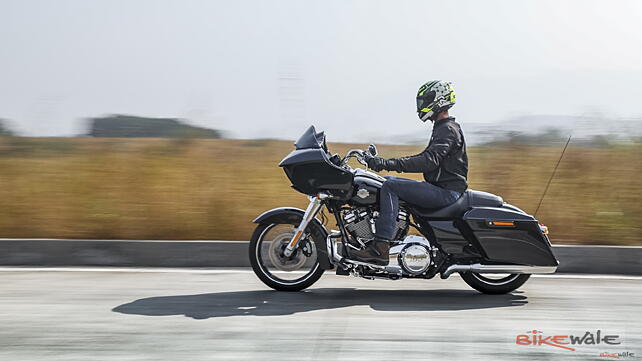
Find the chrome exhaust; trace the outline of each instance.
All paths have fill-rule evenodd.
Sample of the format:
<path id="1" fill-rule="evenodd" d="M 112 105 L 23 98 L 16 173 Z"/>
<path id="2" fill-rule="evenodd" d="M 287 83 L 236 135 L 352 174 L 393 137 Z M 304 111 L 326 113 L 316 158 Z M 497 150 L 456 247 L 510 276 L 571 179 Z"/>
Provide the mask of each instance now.
<path id="1" fill-rule="evenodd" d="M 444 279 L 449 277 L 452 273 L 459 272 L 491 273 L 508 273 L 531 274 L 544 274 L 555 273 L 557 266 L 538 266 L 516 265 L 487 265 L 476 263 L 478 264 L 463 265 L 457 264 L 449 266 L 446 270 L 441 273 L 441 278 Z"/>

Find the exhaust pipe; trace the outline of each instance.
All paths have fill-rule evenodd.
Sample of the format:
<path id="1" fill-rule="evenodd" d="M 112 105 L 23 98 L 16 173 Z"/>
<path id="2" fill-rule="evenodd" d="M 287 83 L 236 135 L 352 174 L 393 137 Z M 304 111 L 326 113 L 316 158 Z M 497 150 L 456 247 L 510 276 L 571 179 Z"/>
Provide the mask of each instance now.
<path id="1" fill-rule="evenodd" d="M 444 279 L 448 278 L 452 273 L 459 272 L 490 273 L 509 273 L 532 274 L 544 274 L 555 273 L 557 266 L 538 266 L 516 265 L 485 265 L 477 263 L 478 264 L 462 265 L 457 264 L 449 266 L 446 270 L 441 273 L 441 278 Z"/>

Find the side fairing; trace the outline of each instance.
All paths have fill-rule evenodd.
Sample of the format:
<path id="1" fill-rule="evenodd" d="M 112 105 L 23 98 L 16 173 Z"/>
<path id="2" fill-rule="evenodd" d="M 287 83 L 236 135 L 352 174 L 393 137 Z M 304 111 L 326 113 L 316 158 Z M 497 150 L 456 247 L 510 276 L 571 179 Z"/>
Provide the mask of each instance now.
<path id="1" fill-rule="evenodd" d="M 436 239 L 444 251 L 450 254 L 457 255 L 464 253 L 464 249 L 469 243 L 464 237 L 454 223 L 454 221 L 430 221 L 429 223 Z"/>

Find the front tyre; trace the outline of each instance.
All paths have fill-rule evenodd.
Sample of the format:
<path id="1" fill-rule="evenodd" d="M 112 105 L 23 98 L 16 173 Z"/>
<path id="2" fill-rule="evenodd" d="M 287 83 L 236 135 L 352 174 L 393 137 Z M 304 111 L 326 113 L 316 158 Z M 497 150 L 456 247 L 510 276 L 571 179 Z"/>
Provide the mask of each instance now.
<path id="1" fill-rule="evenodd" d="M 270 224 L 262 223 L 257 226 L 250 241 L 249 250 L 250 263 L 254 272 L 260 280 L 268 286 L 279 291 L 300 291 L 314 284 L 323 274 L 324 269 L 320 267 L 316 250 L 315 242 L 326 242 L 321 239 L 315 239 L 309 234 L 300 240 L 294 253 L 289 257 L 284 257 L 283 251 L 295 233 L 295 225 L 289 224 Z"/>
<path id="2" fill-rule="evenodd" d="M 511 274 L 499 276 L 490 274 L 482 274 L 470 272 L 461 272 L 460 274 L 463 280 L 471 287 L 485 294 L 504 294 L 513 291 L 523 285 L 529 278 L 531 274 Z"/>

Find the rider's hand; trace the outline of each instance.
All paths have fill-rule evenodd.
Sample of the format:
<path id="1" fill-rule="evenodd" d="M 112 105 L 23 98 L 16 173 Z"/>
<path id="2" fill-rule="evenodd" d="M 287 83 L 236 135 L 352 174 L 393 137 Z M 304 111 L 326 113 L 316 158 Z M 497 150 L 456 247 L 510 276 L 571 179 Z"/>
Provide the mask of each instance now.
<path id="1" fill-rule="evenodd" d="M 376 157 L 366 153 L 363 157 L 369 168 L 377 172 L 382 170 L 393 171 L 401 172 L 401 167 L 398 159 L 393 158 L 389 159 L 385 159 L 380 157 Z"/>
<path id="2" fill-rule="evenodd" d="M 363 157 L 365 161 L 369 168 L 377 172 L 383 170 L 385 166 L 385 159 L 378 157 L 373 156 L 367 153 L 365 153 Z"/>

